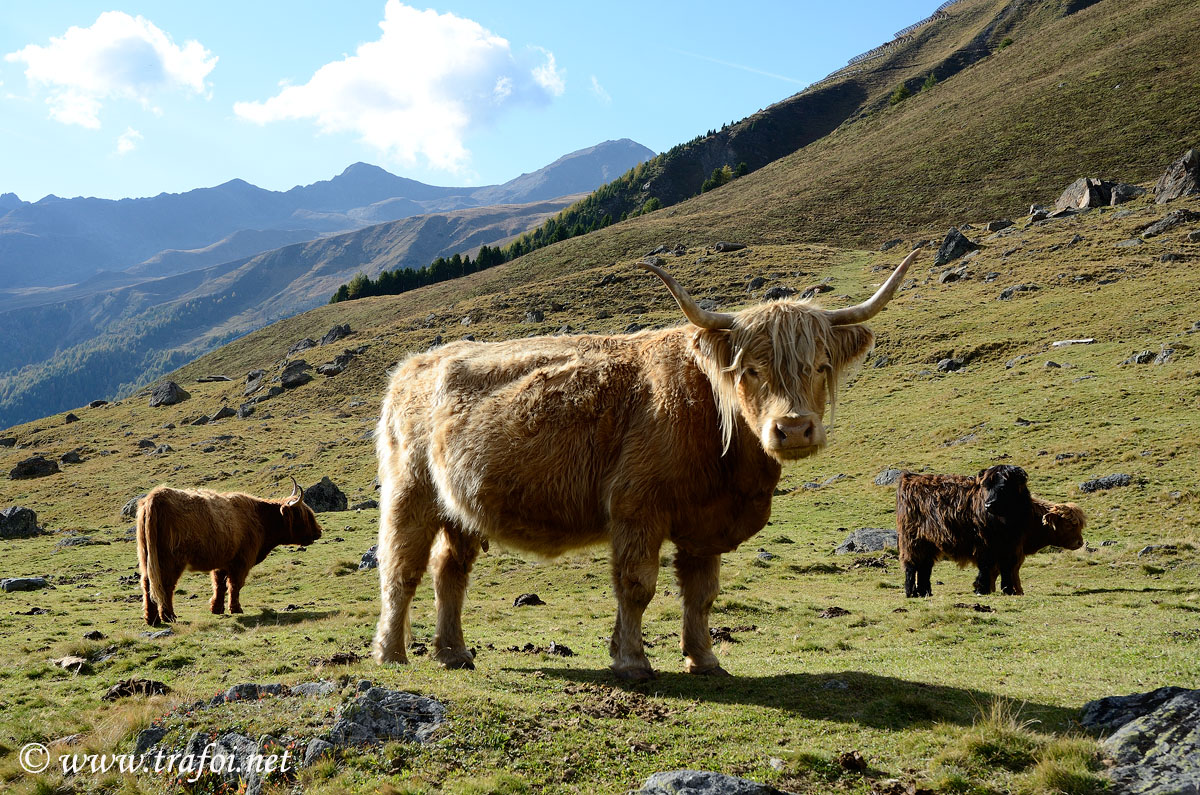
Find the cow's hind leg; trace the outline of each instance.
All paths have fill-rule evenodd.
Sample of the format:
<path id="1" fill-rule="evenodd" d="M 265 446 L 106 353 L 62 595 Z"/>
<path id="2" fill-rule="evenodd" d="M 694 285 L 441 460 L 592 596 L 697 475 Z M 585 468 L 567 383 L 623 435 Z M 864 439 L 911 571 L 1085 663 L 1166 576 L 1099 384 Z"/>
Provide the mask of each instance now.
<path id="1" fill-rule="evenodd" d="M 903 562 L 905 578 L 904 588 L 906 597 L 918 597 L 919 595 L 917 582 L 918 578 L 918 565 L 909 560 Z"/>
<path id="2" fill-rule="evenodd" d="M 144 616 L 146 623 L 151 626 L 159 626 L 161 623 L 158 604 L 153 600 L 150 594 L 149 583 L 149 579 L 144 574 L 141 578 L 141 585 L 143 594 Z"/>
<path id="3" fill-rule="evenodd" d="M 619 678 L 630 680 L 644 680 L 653 678 L 654 672 L 645 653 L 642 640 L 642 619 L 644 611 L 654 595 L 657 581 L 661 540 L 656 539 L 652 542 L 634 529 L 615 529 L 613 536 L 612 573 L 617 602 L 617 617 L 610 643 L 610 651 L 613 661 L 611 668 Z"/>
<path id="4" fill-rule="evenodd" d="M 210 602 L 210 609 L 213 614 L 219 615 L 224 613 L 226 593 L 226 581 L 227 575 L 225 571 L 221 570 L 214 570 L 211 572 L 213 591 L 213 596 Z"/>
<path id="5" fill-rule="evenodd" d="M 406 663 L 409 628 L 409 610 L 416 589 L 429 563 L 431 547 L 442 523 L 435 514 L 433 496 L 406 484 L 395 487 L 389 478 L 381 477 L 383 481 L 380 524 L 377 557 L 381 589 L 381 612 L 372 648 L 373 658 L 380 663 L 392 662 Z"/>
<path id="6" fill-rule="evenodd" d="M 683 626 L 681 646 L 685 659 L 685 668 L 689 673 L 728 675 L 713 652 L 709 627 L 709 613 L 719 589 L 720 555 L 694 556 L 678 550 L 675 557 L 675 568 L 680 587 L 683 606 Z"/>
<path id="7" fill-rule="evenodd" d="M 432 570 L 435 590 L 437 615 L 433 657 L 448 669 L 474 669 L 473 656 L 466 647 L 461 624 L 462 606 L 471 568 L 481 548 L 478 536 L 464 532 L 456 524 L 448 523 L 443 529 L 433 550 Z"/>
<path id="8" fill-rule="evenodd" d="M 234 568 L 232 567 L 223 572 L 228 585 L 229 597 L 229 609 L 231 614 L 241 614 L 244 612 L 240 601 L 240 592 L 244 584 L 248 574 L 248 568 Z"/>
<path id="9" fill-rule="evenodd" d="M 162 623 L 170 623 L 176 621 L 176 617 L 173 605 L 173 599 L 176 586 L 183 571 L 184 567 L 159 559 L 159 570 L 164 600 L 163 604 L 159 605 L 159 611 Z"/>
<path id="10" fill-rule="evenodd" d="M 931 579 L 931 575 L 933 564 L 933 560 L 918 563 L 916 572 L 917 584 L 917 596 L 922 597 L 932 597 Z"/>

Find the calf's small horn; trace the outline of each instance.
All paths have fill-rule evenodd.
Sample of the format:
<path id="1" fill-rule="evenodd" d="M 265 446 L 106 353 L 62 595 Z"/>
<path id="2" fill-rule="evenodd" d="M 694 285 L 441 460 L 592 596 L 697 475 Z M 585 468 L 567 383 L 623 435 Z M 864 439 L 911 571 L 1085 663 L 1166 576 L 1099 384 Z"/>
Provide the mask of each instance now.
<path id="1" fill-rule="evenodd" d="M 890 300 L 900 285 L 906 273 L 909 266 L 918 254 L 919 248 L 908 255 L 870 299 L 855 306 L 841 309 L 826 311 L 826 317 L 831 325 L 844 325 L 862 322 L 871 318 L 878 314 Z"/>
<path id="2" fill-rule="evenodd" d="M 660 268 L 648 263 L 637 263 L 638 266 L 658 276 L 666 286 L 689 321 L 698 327 L 711 330 L 728 329 L 733 327 L 734 323 L 733 315 L 705 310 L 699 307 L 687 292 L 680 286 L 676 280 Z"/>

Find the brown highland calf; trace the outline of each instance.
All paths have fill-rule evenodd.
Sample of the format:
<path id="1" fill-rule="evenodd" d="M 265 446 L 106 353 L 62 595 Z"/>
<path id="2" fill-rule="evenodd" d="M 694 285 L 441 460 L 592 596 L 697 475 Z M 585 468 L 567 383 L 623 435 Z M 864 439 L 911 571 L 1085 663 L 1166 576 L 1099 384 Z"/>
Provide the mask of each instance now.
<path id="1" fill-rule="evenodd" d="M 1035 498 L 1028 492 L 1026 472 L 1018 466 L 1000 465 L 981 470 L 975 477 L 902 473 L 897 485 L 897 522 L 900 559 L 905 571 L 905 596 L 931 596 L 931 568 L 936 561 L 950 559 L 963 566 L 973 562 L 979 571 L 973 585 L 976 594 L 992 593 L 999 575 L 1002 593 L 1022 595 L 1019 570 L 1026 556 L 1051 545 L 1077 550 L 1083 543 L 1082 532 L 1086 522 L 1083 512 L 1074 503 L 1056 504 Z"/>
<path id="2" fill-rule="evenodd" d="M 303 493 L 293 478 L 294 490 L 286 501 L 268 501 L 244 493 L 218 493 L 207 490 L 179 490 L 159 485 L 139 503 L 137 518 L 137 546 L 146 622 L 152 626 L 176 620 L 173 604 L 174 588 L 184 570 L 212 572 L 213 596 L 209 607 L 214 614 L 222 614 L 228 585 L 230 613 L 242 613 L 239 596 L 249 570 L 264 559 L 271 550 L 282 544 L 310 545 L 322 535 L 312 510 L 303 501 Z"/>
<path id="3" fill-rule="evenodd" d="M 472 564 L 487 539 L 546 556 L 601 542 L 610 545 L 617 615 L 610 643 L 613 670 L 623 678 L 644 679 L 654 675 L 642 643 L 642 615 L 656 590 L 661 546 L 670 540 L 683 604 L 682 650 L 690 673 L 725 673 L 712 651 L 707 618 L 719 587 L 720 555 L 734 549 L 766 525 L 782 462 L 813 455 L 825 445 L 824 414 L 846 372 L 872 348 L 873 333 L 860 323 L 880 312 L 900 285 L 914 251 L 866 303 L 829 311 L 807 301 L 782 299 L 728 314 L 701 309 L 674 279 L 656 266 L 643 265 L 665 283 L 690 324 L 633 334 L 539 337 L 492 343 L 460 341 L 408 358 L 391 376 L 376 435 L 381 491 L 381 518 L 378 553 L 383 605 L 372 652 L 378 662 L 406 662 L 409 605 L 432 556 L 437 615 L 432 656 L 447 667 L 474 667 L 460 627 L 463 598 Z"/>

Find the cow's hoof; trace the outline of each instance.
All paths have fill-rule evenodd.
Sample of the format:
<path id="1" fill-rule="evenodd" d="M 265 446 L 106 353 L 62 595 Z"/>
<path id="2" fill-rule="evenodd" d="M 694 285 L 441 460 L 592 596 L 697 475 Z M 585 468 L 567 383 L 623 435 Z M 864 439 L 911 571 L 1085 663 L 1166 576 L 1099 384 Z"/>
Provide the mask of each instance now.
<path id="1" fill-rule="evenodd" d="M 210 605 L 210 610 L 212 614 L 218 615 L 222 615 L 224 612 L 224 605 Z"/>
<path id="2" fill-rule="evenodd" d="M 720 677 L 731 677 L 732 675 L 720 665 L 717 664 L 710 667 L 701 669 L 699 668 L 690 668 L 687 673 L 698 675 Z"/>
<path id="3" fill-rule="evenodd" d="M 237 607 L 230 607 L 230 614 L 241 614 L 245 611 L 239 606 Z"/>
<path id="4" fill-rule="evenodd" d="M 614 674 L 622 681 L 633 682 L 640 682 L 652 680 L 656 675 L 652 668 L 627 668 L 625 669 L 613 669 Z"/>
<path id="5" fill-rule="evenodd" d="M 436 653 L 434 657 L 443 667 L 449 670 L 474 670 L 475 666 L 473 660 L 473 655 L 467 650 L 450 650 L 446 649 Z"/>

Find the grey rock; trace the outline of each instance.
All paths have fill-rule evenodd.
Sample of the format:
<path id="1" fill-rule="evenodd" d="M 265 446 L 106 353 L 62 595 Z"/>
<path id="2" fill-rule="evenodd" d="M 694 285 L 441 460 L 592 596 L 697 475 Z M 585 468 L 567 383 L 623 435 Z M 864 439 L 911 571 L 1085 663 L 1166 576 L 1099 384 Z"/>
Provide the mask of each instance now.
<path id="1" fill-rule="evenodd" d="M 845 554 L 875 551 L 880 551 L 890 548 L 898 548 L 898 537 L 896 529 L 878 528 L 861 528 L 851 533 L 845 541 L 834 550 L 835 554 Z"/>
<path id="2" fill-rule="evenodd" d="M 364 501 L 356 503 L 349 508 L 352 510 L 375 509 L 379 507 L 378 501 L 373 499 L 369 499 Z"/>
<path id="3" fill-rule="evenodd" d="M 546 604 L 536 593 L 524 593 L 515 598 L 513 605 L 514 607 L 533 606 L 540 606 Z"/>
<path id="4" fill-rule="evenodd" d="M 1080 178 L 1067 187 L 1056 203 L 1057 209 L 1081 209 L 1093 207 L 1116 205 L 1144 194 L 1145 190 L 1133 185 L 1095 178 Z"/>
<path id="5" fill-rule="evenodd" d="M 1184 256 L 1178 253 L 1172 252 L 1168 252 L 1163 254 L 1159 257 L 1159 261 L 1163 263 L 1170 263 L 1184 260 Z"/>
<path id="6" fill-rule="evenodd" d="M 951 227 L 938 250 L 934 262 L 935 267 L 945 265 L 971 251 L 976 250 L 980 247 L 965 237 L 957 227 Z"/>
<path id="7" fill-rule="evenodd" d="M 207 415 L 202 415 L 191 421 L 190 425 L 195 426 L 201 426 L 209 424 L 211 420 Z"/>
<path id="8" fill-rule="evenodd" d="M 962 369 L 966 365 L 961 359 L 955 358 L 946 358 L 939 361 L 936 366 L 936 369 L 941 372 L 954 372 Z"/>
<path id="9" fill-rule="evenodd" d="M 903 242 L 902 238 L 896 238 L 885 242 L 880 246 L 880 251 L 887 251 Z"/>
<path id="10" fill-rule="evenodd" d="M 31 479 L 49 476 L 60 472 L 59 464 L 40 455 L 36 455 L 21 461 L 10 471 L 9 477 L 14 480 L 21 479 Z"/>
<path id="11" fill-rule="evenodd" d="M 1143 230 L 1141 236 L 1147 238 L 1162 234 L 1180 225 L 1200 220 L 1200 212 L 1180 208 L 1169 212 L 1161 219 L 1146 226 Z"/>
<path id="12" fill-rule="evenodd" d="M 335 748 L 334 745 L 320 738 L 313 738 L 306 746 L 303 758 L 300 765 L 302 767 L 308 767 L 324 757 L 332 754 Z"/>
<path id="13" fill-rule="evenodd" d="M 760 550 L 757 554 L 757 560 L 768 561 L 775 559 L 777 556 L 770 552 L 766 550 Z"/>
<path id="14" fill-rule="evenodd" d="M 743 244 L 720 241 L 713 247 L 715 251 L 723 253 L 741 250 L 747 247 Z"/>
<path id="15" fill-rule="evenodd" d="M 67 464 L 75 464 L 82 463 L 83 459 L 77 450 L 72 450 L 65 453 L 60 457 L 60 463 Z"/>
<path id="16" fill-rule="evenodd" d="M 233 686 L 211 698 L 210 705 L 246 700 L 256 700 L 268 696 L 278 696 L 287 694 L 287 688 L 281 684 L 268 684 L 264 685 L 253 683 L 242 683 Z"/>
<path id="17" fill-rule="evenodd" d="M 42 577 L 19 577 L 15 578 L 10 578 L 0 579 L 0 590 L 7 592 L 40 590 L 46 588 L 51 587 L 48 581 Z"/>
<path id="18" fill-rule="evenodd" d="M 1049 216 L 1049 211 L 1043 208 L 1035 209 L 1031 209 L 1028 219 L 1029 223 L 1033 223 L 1046 220 Z"/>
<path id="19" fill-rule="evenodd" d="M 1010 219 L 999 219 L 988 222 L 985 226 L 985 230 L 988 232 L 994 233 L 1013 226 L 1014 222 Z"/>
<path id="20" fill-rule="evenodd" d="M 796 290 L 789 287 L 780 285 L 768 289 L 764 294 L 763 298 L 768 301 L 772 301 L 785 299 L 795 295 Z"/>
<path id="21" fill-rule="evenodd" d="M 247 402 L 240 405 L 236 412 L 236 416 L 240 419 L 243 419 L 247 418 L 253 414 L 255 410 L 255 404 Z"/>
<path id="22" fill-rule="evenodd" d="M 286 365 L 280 376 L 280 385 L 285 389 L 291 389 L 296 388 L 305 384 L 312 380 L 312 376 L 307 371 L 313 368 L 304 360 L 293 360 Z"/>
<path id="23" fill-rule="evenodd" d="M 822 685 L 822 689 L 827 690 L 845 690 L 849 689 L 849 684 L 843 680 L 837 679 L 828 679 Z"/>
<path id="24" fill-rule="evenodd" d="M 389 740 L 400 740 L 422 743 L 427 742 L 435 730 L 445 722 L 445 707 L 435 699 L 410 693 L 377 687 L 372 687 L 339 707 L 333 727 L 327 736 L 327 740 L 336 745 L 354 745 L 373 744 Z"/>
<path id="25" fill-rule="evenodd" d="M 1122 365 L 1137 364 L 1147 364 L 1153 362 L 1157 356 L 1153 351 L 1147 350 L 1143 350 L 1132 355 L 1121 363 Z"/>
<path id="26" fill-rule="evenodd" d="M 290 689 L 290 694 L 310 697 L 319 697 L 331 695 L 339 691 L 340 687 L 336 682 L 325 680 L 321 680 L 316 682 L 304 683 L 292 686 Z"/>
<path id="27" fill-rule="evenodd" d="M 1150 712 L 1125 724 L 1103 742 L 1101 748 L 1116 764 L 1109 772 L 1118 792 L 1134 795 L 1200 795 L 1200 689 L 1176 695 Z"/>
<path id="28" fill-rule="evenodd" d="M 142 493 L 128 501 L 123 507 L 121 511 L 121 516 L 126 519 L 131 519 L 135 518 L 140 501 L 147 496 L 147 493 Z"/>
<path id="29" fill-rule="evenodd" d="M 149 631 L 141 633 L 142 636 L 151 639 L 161 639 L 173 636 L 174 632 L 169 628 L 156 631 Z"/>
<path id="30" fill-rule="evenodd" d="M 1153 360 L 1153 364 L 1158 365 L 1166 364 L 1170 360 L 1174 353 L 1174 349 L 1163 347 Z"/>
<path id="31" fill-rule="evenodd" d="M 312 348 L 318 344 L 310 338 L 303 338 L 291 346 L 284 357 L 288 357 Z"/>
<path id="32" fill-rule="evenodd" d="M 1011 286 L 1001 291 L 998 300 L 1010 300 L 1016 293 L 1037 291 L 1041 288 L 1038 285 L 1030 283 L 1031 284 L 1020 284 Z"/>
<path id="33" fill-rule="evenodd" d="M 373 683 L 369 680 L 361 680 L 356 683 L 355 690 L 360 693 L 365 693 L 373 687 Z"/>
<path id="34" fill-rule="evenodd" d="M 1188 233 L 1187 238 L 1188 242 L 1200 242 L 1200 229 L 1196 229 Z"/>
<path id="35" fill-rule="evenodd" d="M 173 448 L 168 444 L 164 443 L 159 445 L 146 454 L 149 455 L 160 456 L 173 451 Z"/>
<path id="36" fill-rule="evenodd" d="M 85 535 L 74 535 L 61 539 L 56 543 L 53 551 L 56 552 L 67 548 L 98 545 L 110 545 L 109 541 L 99 541 Z"/>
<path id="37" fill-rule="evenodd" d="M 787 795 L 783 791 L 760 783 L 715 772 L 687 770 L 677 770 L 655 773 L 648 778 L 639 790 L 634 791 L 631 795 Z"/>
<path id="38" fill-rule="evenodd" d="M 1200 194 L 1200 150 L 1190 149 L 1177 160 L 1171 163 L 1156 183 L 1154 190 L 1156 203 L 1162 204 L 1183 196 Z"/>
<path id="39" fill-rule="evenodd" d="M 1096 342 L 1095 338 L 1083 338 L 1079 339 L 1063 340 L 1052 342 L 1051 347 L 1057 348 L 1066 347 L 1083 344 L 1093 344 Z"/>
<path id="40" fill-rule="evenodd" d="M 227 406 L 224 406 L 210 417 L 210 421 L 216 421 L 227 418 L 237 416 L 237 411 Z"/>
<path id="41" fill-rule="evenodd" d="M 1044 364 L 1044 369 L 1061 369 L 1064 365 L 1051 360 L 1047 360 Z"/>
<path id="42" fill-rule="evenodd" d="M 137 447 L 144 449 L 149 449 L 155 447 L 156 443 L 150 439 L 140 439 L 137 443 Z"/>
<path id="43" fill-rule="evenodd" d="M 17 441 L 15 437 L 4 437 L 0 439 L 0 447 L 11 448 L 15 446 Z"/>
<path id="44" fill-rule="evenodd" d="M 165 383 L 155 386 L 150 393 L 149 406 L 154 407 L 168 405 L 175 405 L 191 397 L 189 393 L 172 380 Z"/>
<path id="45" fill-rule="evenodd" d="M 134 754 L 141 755 L 146 753 L 160 742 L 165 737 L 168 732 L 168 728 L 161 726 L 152 726 L 139 732 L 136 739 Z"/>
<path id="46" fill-rule="evenodd" d="M 1146 190 L 1138 186 L 1125 183 L 1117 183 L 1112 187 L 1110 201 L 1110 206 L 1118 205 L 1142 196 L 1146 194 Z"/>
<path id="47" fill-rule="evenodd" d="M 88 403 L 88 408 L 97 408 L 108 404 L 108 400 L 98 399 L 92 401 Z"/>
<path id="48" fill-rule="evenodd" d="M 1139 238 L 1131 238 L 1115 244 L 1116 247 L 1121 248 L 1128 248 L 1139 247 L 1145 243 Z"/>
<path id="49" fill-rule="evenodd" d="M 262 774 L 256 768 L 256 758 L 261 752 L 261 743 L 237 732 L 227 732 L 212 740 L 208 734 L 197 731 L 192 734 L 184 750 L 184 755 L 189 755 L 198 760 L 208 748 L 208 758 L 213 760 L 210 769 L 218 775 L 231 788 L 236 788 L 239 781 L 246 782 L 243 791 L 246 795 L 255 795 L 261 792 Z"/>
<path id="50" fill-rule="evenodd" d="M 377 545 L 374 545 L 364 553 L 359 565 L 358 570 L 376 569 L 378 565 L 377 554 Z"/>
<path id="51" fill-rule="evenodd" d="M 545 315 L 543 311 L 535 308 L 536 309 L 531 309 L 524 314 L 524 322 L 531 324 L 540 323 L 545 320 Z"/>
<path id="52" fill-rule="evenodd" d="M 37 525 L 37 515 L 32 509 L 14 505 L 0 510 L 0 539 L 5 540 L 34 537 L 42 533 Z"/>
<path id="53" fill-rule="evenodd" d="M 196 379 L 198 383 L 205 383 L 228 382 L 232 380 L 228 376 L 222 375 L 206 375 Z"/>
<path id="54" fill-rule="evenodd" d="M 1102 490 L 1106 490 L 1118 487 L 1125 487 L 1132 484 L 1132 478 L 1129 474 L 1119 473 L 1089 480 L 1080 484 L 1078 489 L 1085 493 L 1091 493 Z"/>
<path id="55" fill-rule="evenodd" d="M 318 513 L 334 511 L 344 511 L 348 509 L 348 501 L 346 495 L 325 475 L 319 482 L 304 489 L 304 501 L 313 511 Z"/>
<path id="56" fill-rule="evenodd" d="M 999 272 L 991 271 L 984 275 L 983 280 L 986 283 L 991 283 L 997 280 L 1001 274 Z"/>
<path id="57" fill-rule="evenodd" d="M 80 421 L 79 417 L 73 413 L 68 413 L 64 419 L 64 424 L 69 424 Z"/>
<path id="58" fill-rule="evenodd" d="M 875 485 L 882 486 L 890 486 L 895 484 L 903 471 L 899 469 L 889 468 L 882 471 L 875 477 L 874 481 Z"/>
<path id="59" fill-rule="evenodd" d="M 352 332 L 349 324 L 334 325 L 321 339 L 319 342 L 320 345 L 327 345 L 349 336 Z"/>
<path id="60" fill-rule="evenodd" d="M 951 283 L 961 280 L 963 278 L 965 271 L 955 269 L 957 270 L 948 270 L 941 273 L 938 279 L 940 284 Z"/>

